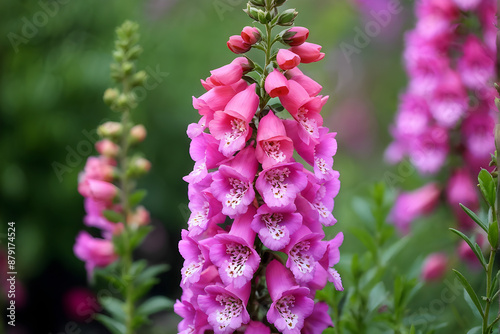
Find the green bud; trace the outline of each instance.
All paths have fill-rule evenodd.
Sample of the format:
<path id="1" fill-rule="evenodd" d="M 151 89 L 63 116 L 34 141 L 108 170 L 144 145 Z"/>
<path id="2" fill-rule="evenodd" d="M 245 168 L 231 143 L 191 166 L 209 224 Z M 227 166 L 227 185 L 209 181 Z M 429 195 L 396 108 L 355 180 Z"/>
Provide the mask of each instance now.
<path id="1" fill-rule="evenodd" d="M 251 0 L 248 2 L 256 6 L 264 7 L 265 5 L 265 0 Z"/>
<path id="2" fill-rule="evenodd" d="M 273 3 L 274 7 L 278 7 L 284 4 L 287 0 L 274 0 Z"/>
<path id="3" fill-rule="evenodd" d="M 130 75 L 133 69 L 133 64 L 130 62 L 124 62 L 122 65 L 122 70 L 125 75 Z"/>
<path id="4" fill-rule="evenodd" d="M 111 106 L 116 103 L 116 101 L 119 95 L 120 94 L 118 90 L 113 88 L 108 88 L 104 93 L 103 99 L 106 104 L 106 105 Z"/>
<path id="5" fill-rule="evenodd" d="M 258 18 L 259 10 L 251 6 L 250 3 L 247 3 L 247 9 L 243 11 L 250 17 L 250 18 L 256 21 L 260 20 Z"/>
<path id="6" fill-rule="evenodd" d="M 129 60 L 133 60 L 137 59 L 142 52 L 142 47 L 138 46 L 140 45 L 134 45 L 127 53 L 127 57 Z"/>
<path id="7" fill-rule="evenodd" d="M 98 127 L 97 131 L 98 135 L 104 138 L 108 138 L 111 137 L 111 138 L 120 136 L 123 130 L 121 123 L 115 122 L 106 122 Z"/>
<path id="8" fill-rule="evenodd" d="M 116 101 L 116 104 L 118 108 L 125 108 L 127 107 L 129 103 L 129 99 L 128 99 L 127 95 L 126 95 L 122 93 L 122 95 L 121 93 Z"/>
<path id="9" fill-rule="evenodd" d="M 263 24 L 266 24 L 268 21 L 266 17 L 266 12 L 262 11 L 263 10 L 258 10 L 258 21 Z"/>
<path id="10" fill-rule="evenodd" d="M 139 86 L 143 86 L 148 76 L 147 75 L 145 71 L 142 70 L 138 72 L 134 74 L 134 75 L 132 78 L 131 85 L 134 87 Z"/>
<path id="11" fill-rule="evenodd" d="M 124 58 L 124 54 L 122 50 L 116 50 L 114 51 L 113 52 L 113 58 L 114 58 L 116 62 L 122 62 Z"/>
<path id="12" fill-rule="evenodd" d="M 283 26 L 288 26 L 292 25 L 295 18 L 298 14 L 299 13 L 294 10 L 296 9 L 287 9 L 280 14 L 277 24 Z"/>

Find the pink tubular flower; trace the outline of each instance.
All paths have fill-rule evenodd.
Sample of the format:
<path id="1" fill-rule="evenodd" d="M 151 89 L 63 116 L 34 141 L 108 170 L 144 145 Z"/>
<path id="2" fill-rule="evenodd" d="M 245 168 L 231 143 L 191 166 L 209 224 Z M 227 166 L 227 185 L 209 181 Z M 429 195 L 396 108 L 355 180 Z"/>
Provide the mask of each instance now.
<path id="1" fill-rule="evenodd" d="M 307 28 L 295 26 L 295 27 L 290 28 L 285 34 L 284 42 L 289 45 L 292 46 L 298 46 L 304 43 L 307 39 L 309 35 L 309 31 Z"/>
<path id="2" fill-rule="evenodd" d="M 193 97 L 193 107 L 198 110 L 199 114 L 206 117 L 204 124 L 208 124 L 212 120 L 216 111 L 223 110 L 226 106 L 229 101 L 238 93 L 230 86 L 216 86 L 198 98 Z"/>
<path id="3" fill-rule="evenodd" d="M 300 56 L 289 50 L 285 49 L 280 49 L 277 54 L 276 59 L 279 67 L 283 70 L 290 70 L 294 68 L 300 64 L 301 60 Z"/>
<path id="4" fill-rule="evenodd" d="M 292 274 L 280 263 L 275 259 L 266 267 L 266 280 L 269 293 L 273 302 L 267 314 L 267 320 L 275 326 L 281 333 L 288 334 L 300 334 L 304 325 L 304 321 L 308 316 L 312 314 L 314 307 L 314 301 L 308 297 L 309 293 L 308 288 L 298 286 L 294 281 Z"/>
<path id="5" fill-rule="evenodd" d="M 415 94 L 407 93 L 400 98 L 401 102 L 396 116 L 394 130 L 398 136 L 404 137 L 409 136 L 420 135 L 426 130 L 430 123 L 432 117 L 430 113 L 428 104 L 425 98 Z"/>
<path id="6" fill-rule="evenodd" d="M 479 208 L 479 202 L 477 189 L 468 171 L 464 169 L 457 169 L 452 175 L 448 182 L 446 193 L 447 200 L 455 215 L 455 216 L 459 222 L 460 227 L 468 230 L 473 229 L 476 225 L 466 213 L 462 209 L 459 204 L 461 204 L 473 211 L 477 211 Z"/>
<path id="7" fill-rule="evenodd" d="M 271 332 L 270 328 L 263 324 L 263 323 L 255 321 L 251 321 L 249 325 L 247 327 L 245 331 L 245 334 L 271 334 Z"/>
<path id="8" fill-rule="evenodd" d="M 298 83 L 304 88 L 311 97 L 318 95 L 322 89 L 322 86 L 318 83 L 309 77 L 303 74 L 301 70 L 296 67 L 292 69 L 291 69 L 286 72 L 286 77 L 297 82 Z"/>
<path id="9" fill-rule="evenodd" d="M 305 319 L 304 326 L 301 333 L 304 334 L 314 334 L 321 333 L 329 327 L 333 327 L 334 325 L 331 318 L 328 305 L 324 302 L 317 302 L 314 306 L 313 312 L 310 316 Z"/>
<path id="10" fill-rule="evenodd" d="M 217 242 L 210 247 L 210 259 L 219 269 L 219 273 L 223 283 L 227 285 L 231 284 L 238 288 L 242 287 L 250 281 L 258 268 L 260 262 L 260 258 L 253 246 L 256 233 L 250 228 L 250 223 L 255 213 L 255 208 L 251 208 L 247 213 L 236 218 L 232 225 L 230 233 L 224 233 L 218 234 L 214 237 Z"/>
<path id="11" fill-rule="evenodd" d="M 245 42 L 243 38 L 239 35 L 233 35 L 232 37 L 231 35 L 227 43 L 228 48 L 234 53 L 236 54 L 240 54 L 248 52 L 251 48 L 251 45 Z"/>
<path id="12" fill-rule="evenodd" d="M 433 210 L 437 203 L 440 195 L 440 190 L 435 183 L 431 183 L 411 192 L 400 193 L 398 196 L 389 216 L 391 221 L 403 232 L 408 232 L 410 223 L 421 216 L 429 213 Z"/>
<path id="13" fill-rule="evenodd" d="M 341 276 L 334 267 L 338 263 L 340 259 L 340 255 L 339 248 L 342 245 L 344 238 L 343 232 L 339 232 L 333 239 L 327 242 L 327 248 L 323 257 L 320 261 L 321 266 L 327 271 L 328 275 L 327 277 L 329 281 L 333 283 L 336 290 L 340 291 L 344 290 L 342 283 Z"/>
<path id="14" fill-rule="evenodd" d="M 84 200 L 84 206 L 86 214 L 84 218 L 84 223 L 88 226 L 92 227 L 96 227 L 109 232 L 113 232 L 115 224 L 109 221 L 103 216 L 102 212 L 107 209 L 110 209 L 112 204 L 110 202 L 102 201 L 98 201 L 90 197 L 86 197 Z"/>
<path id="15" fill-rule="evenodd" d="M 255 84 L 251 84 L 248 88 L 234 96 L 228 103 L 223 111 L 217 111 L 214 115 L 214 119 L 209 124 L 209 128 L 211 132 L 216 139 L 220 140 L 219 151 L 228 157 L 244 147 L 245 143 L 251 136 L 251 130 L 248 124 L 256 111 L 260 100 L 255 92 Z"/>
<path id="16" fill-rule="evenodd" d="M 81 260 L 86 262 L 85 266 L 89 277 L 89 279 L 92 275 L 94 267 L 105 267 L 115 261 L 118 257 L 114 250 L 113 244 L 110 240 L 94 238 L 88 233 L 83 231 L 78 234 L 73 250 L 76 256 Z"/>
<path id="17" fill-rule="evenodd" d="M 248 207 L 253 201 L 255 197 L 255 193 L 253 187 L 253 183 L 257 170 L 257 162 L 255 158 L 255 150 L 252 146 L 248 146 L 237 154 L 228 164 L 221 165 L 218 171 L 214 174 L 212 183 L 210 187 L 211 191 L 215 198 L 221 202 L 222 206 L 222 213 L 232 218 L 247 211 Z"/>
<path id="18" fill-rule="evenodd" d="M 269 96 L 273 98 L 280 96 L 287 95 L 289 91 L 286 77 L 277 69 L 275 69 L 266 77 L 265 84 L 265 89 Z"/>
<path id="19" fill-rule="evenodd" d="M 245 27 L 244 27 L 241 33 L 241 37 L 245 43 L 252 45 L 260 41 L 261 37 L 260 33 L 258 29 L 254 27 L 247 26 Z"/>
<path id="20" fill-rule="evenodd" d="M 182 275 L 181 286 L 186 286 L 187 284 L 191 284 L 195 283 L 199 281 L 201 272 L 207 267 L 208 249 L 197 242 L 192 238 L 188 236 L 188 232 L 186 230 L 182 230 L 182 238 L 179 242 L 179 253 L 183 256 L 184 260 L 184 264 L 181 270 Z"/>
<path id="21" fill-rule="evenodd" d="M 225 287 L 217 285 L 210 285 L 205 288 L 206 295 L 202 295 L 198 296 L 198 303 L 202 311 L 208 315 L 208 321 L 216 334 L 227 334 L 232 333 L 242 325 L 249 323 L 250 319 L 249 313 L 246 309 L 251 289 L 250 283 L 240 288 L 236 288 L 231 285 Z"/>
<path id="22" fill-rule="evenodd" d="M 488 108 L 485 106 L 480 106 L 480 110 L 469 114 L 469 116 L 463 121 L 461 131 L 465 148 L 465 159 L 473 172 L 479 172 L 480 168 L 489 168 L 489 163 L 491 159 L 490 154 L 493 154 L 495 150 L 494 141 L 495 118 L 488 112 Z"/>
<path id="23" fill-rule="evenodd" d="M 214 70 L 210 71 L 211 75 L 210 80 L 213 83 L 218 86 L 228 86 L 234 84 L 239 81 L 242 77 L 243 73 L 243 69 L 239 62 L 239 58 L 237 58 L 231 62 L 231 63 Z"/>
<path id="24" fill-rule="evenodd" d="M 291 162 L 274 166 L 264 170 L 260 173 L 255 185 L 267 205 L 272 208 L 283 207 L 293 204 L 296 197 L 307 185 L 307 178 L 303 171 L 303 166 L 299 163 L 295 163 Z"/>
<path id="25" fill-rule="evenodd" d="M 476 36 L 470 34 L 467 38 L 463 46 L 463 54 L 458 63 L 458 71 L 464 84 L 471 89 L 480 89 L 487 85 L 495 77 L 495 61 L 491 55 L 491 54 Z"/>
<path id="26" fill-rule="evenodd" d="M 180 301 L 178 299 L 174 305 L 174 312 L 184 319 L 179 323 L 178 328 L 179 334 L 190 334 L 194 333 L 199 334 L 203 333 L 207 330 L 211 329 L 208 323 L 207 319 L 207 315 L 200 310 L 195 308 L 189 301 L 186 300 Z"/>
<path id="27" fill-rule="evenodd" d="M 201 234 L 211 226 L 214 226 L 221 223 L 225 220 L 225 216 L 221 213 L 222 207 L 221 203 L 208 191 L 201 191 L 192 196 L 188 205 L 191 213 L 187 223 L 190 236 L 196 236 Z"/>
<path id="28" fill-rule="evenodd" d="M 259 128 L 257 133 L 256 158 L 261 163 L 263 168 L 265 169 L 277 164 L 290 162 L 293 156 L 293 145 L 292 140 L 288 137 L 282 120 L 276 116 L 272 110 L 267 115 L 262 118 L 259 124 Z"/>
<path id="29" fill-rule="evenodd" d="M 301 225 L 302 221 L 302 216 L 295 212 L 295 206 L 288 206 L 277 209 L 271 209 L 266 204 L 262 204 L 259 208 L 251 224 L 252 229 L 259 234 L 259 237 L 264 245 L 273 251 L 277 251 L 281 250 L 289 244 L 291 235 L 297 231 Z"/>
<path id="30" fill-rule="evenodd" d="M 452 0 L 456 5 L 459 8 L 464 11 L 468 11 L 473 10 L 481 3 L 481 0 Z"/>
<path id="31" fill-rule="evenodd" d="M 81 195 L 85 197 L 89 197 L 97 201 L 109 201 L 113 199 L 117 194 L 118 188 L 112 184 L 108 182 L 90 179 L 82 181 L 80 186 L 79 184 L 79 191 Z"/>
<path id="32" fill-rule="evenodd" d="M 296 54 L 300 57 L 302 63 L 310 63 L 319 61 L 323 59 L 325 55 L 324 53 L 320 52 L 322 46 L 308 42 L 304 42 L 304 43 L 298 46 L 294 46 L 290 48 L 290 51 Z"/>
<path id="33" fill-rule="evenodd" d="M 426 282 L 437 281 L 441 280 L 446 273 L 447 269 L 448 259 L 446 255 L 442 253 L 433 253 L 428 256 L 425 260 L 422 269 L 421 276 L 422 280 Z"/>

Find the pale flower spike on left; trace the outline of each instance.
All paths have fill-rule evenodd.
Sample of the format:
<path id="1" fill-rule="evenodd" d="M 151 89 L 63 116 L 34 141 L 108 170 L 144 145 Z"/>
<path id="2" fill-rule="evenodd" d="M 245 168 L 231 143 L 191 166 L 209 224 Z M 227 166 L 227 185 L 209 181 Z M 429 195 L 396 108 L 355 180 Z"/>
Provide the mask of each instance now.
<path id="1" fill-rule="evenodd" d="M 137 24 L 127 21 L 116 30 L 117 36 L 113 53 L 114 62 L 111 66 L 111 76 L 120 87 L 107 89 L 104 94 L 104 102 L 122 118 L 119 122 L 107 122 L 99 126 L 97 131 L 101 139 L 95 146 L 99 155 L 88 158 L 84 169 L 79 176 L 78 191 L 83 196 L 86 215 L 83 220 L 86 226 L 100 229 L 100 236 L 96 237 L 85 231 L 79 232 L 74 248 L 75 255 L 85 263 L 89 281 L 94 281 L 97 268 L 101 268 L 98 273 L 119 291 L 118 296 L 107 296 L 99 298 L 100 303 L 109 315 L 99 314 L 95 317 L 113 333 L 133 334 L 147 321 L 150 314 L 172 307 L 172 302 L 166 298 L 158 296 L 144 300 L 144 296 L 157 282 L 156 276 L 167 269 L 166 265 L 147 266 L 146 260 L 134 261 L 132 254 L 151 230 L 149 212 L 140 203 L 146 194 L 145 190 L 136 190 L 136 180 L 150 170 L 152 164 L 137 152 L 130 152 L 146 138 L 147 131 L 143 125 L 133 123 L 130 112 L 137 107 L 137 100 L 132 89 L 143 85 L 147 77 L 145 71 L 136 71 L 135 62 L 143 50 L 137 43 L 139 39 Z"/>

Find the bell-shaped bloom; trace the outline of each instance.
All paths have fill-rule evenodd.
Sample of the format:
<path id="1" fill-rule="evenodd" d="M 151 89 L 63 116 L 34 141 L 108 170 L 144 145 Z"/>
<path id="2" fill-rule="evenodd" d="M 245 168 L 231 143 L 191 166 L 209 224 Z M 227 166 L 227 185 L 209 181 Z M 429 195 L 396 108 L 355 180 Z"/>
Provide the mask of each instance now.
<path id="1" fill-rule="evenodd" d="M 328 281 L 332 282 L 336 290 L 340 291 L 344 290 L 342 283 L 341 276 L 334 267 L 338 263 L 340 259 L 340 255 L 339 248 L 342 244 L 344 239 L 343 233 L 339 232 L 334 238 L 327 242 L 327 248 L 323 257 L 320 261 L 321 266 L 327 271 L 327 275 Z"/>
<path id="2" fill-rule="evenodd" d="M 304 325 L 304 321 L 308 316 L 312 314 L 314 307 L 314 301 L 309 296 L 309 289 L 305 287 L 301 287 L 294 281 L 293 276 L 279 261 L 273 259 L 266 269 L 266 281 L 269 293 L 272 299 L 272 303 L 267 314 L 267 320 L 276 327 L 280 333 L 289 334 L 300 334 Z"/>
<path id="3" fill-rule="evenodd" d="M 293 203 L 298 193 L 299 193 L 307 186 L 307 178 L 303 171 L 303 166 L 299 163 L 286 163 L 271 167 L 262 171 L 256 181 L 256 187 L 267 205 L 272 208 L 288 206 Z"/>
<path id="4" fill-rule="evenodd" d="M 271 329 L 262 323 L 257 321 L 251 321 L 249 325 L 247 327 L 245 331 L 245 334 L 271 334 Z"/>
<path id="5" fill-rule="evenodd" d="M 272 110 L 260 120 L 257 134 L 256 157 L 263 167 L 265 169 L 277 164 L 290 162 L 293 157 L 293 141 L 288 137 L 282 120 L 274 114 Z"/>
<path id="6" fill-rule="evenodd" d="M 399 194 L 389 215 L 389 220 L 393 222 L 399 229 L 405 233 L 409 231 L 409 227 L 411 222 L 423 215 L 428 214 L 434 209 L 439 200 L 440 190 L 435 183 L 430 183 L 422 187 L 411 192 L 403 192 Z"/>
<path id="7" fill-rule="evenodd" d="M 221 213 L 222 207 L 221 203 L 208 191 L 197 191 L 190 199 L 190 201 L 188 205 L 191 213 L 187 223 L 189 232 L 192 237 L 202 234 L 205 231 L 212 225 L 216 225 L 224 222 L 225 216 Z"/>
<path id="8" fill-rule="evenodd" d="M 291 51 L 299 56 L 301 60 L 301 63 L 310 63 L 319 61 L 323 59 L 325 55 L 324 53 L 320 52 L 322 47 L 317 44 L 305 42 L 298 46 L 294 46 L 290 48 L 290 52 Z"/>
<path id="9" fill-rule="evenodd" d="M 452 209 L 458 221 L 461 228 L 470 230 L 476 227 L 476 225 L 466 213 L 462 209 L 459 204 L 461 204 L 473 211 L 477 211 L 479 208 L 479 202 L 477 188 L 469 172 L 465 169 L 457 169 L 452 175 L 448 182 L 446 193 L 447 201 Z"/>
<path id="10" fill-rule="evenodd" d="M 206 268 L 206 260 L 204 260 L 208 258 L 208 250 L 188 235 L 188 231 L 182 229 L 182 238 L 179 242 L 179 251 L 184 259 L 184 263 L 183 267 L 181 271 L 182 276 L 181 285 L 184 286 L 195 283 L 199 281 L 201 272 Z"/>
<path id="11" fill-rule="evenodd" d="M 120 148 L 117 144 L 112 141 L 108 139 L 104 139 L 95 143 L 96 150 L 102 155 L 109 158 L 115 158 L 118 154 Z"/>
<path id="12" fill-rule="evenodd" d="M 79 183 L 78 189 L 81 195 L 85 197 L 89 197 L 97 201 L 110 201 L 116 196 L 118 192 L 118 188 L 109 182 L 102 181 L 90 179 L 86 179 Z"/>
<path id="13" fill-rule="evenodd" d="M 449 139 L 447 130 L 438 126 L 434 126 L 426 129 L 427 130 L 415 138 L 409 144 L 409 155 L 411 161 L 420 173 L 425 174 L 433 174 L 439 171 L 445 162 L 449 151 Z"/>
<path id="14" fill-rule="evenodd" d="M 239 62 L 240 61 L 233 60 L 231 63 L 214 70 L 210 71 L 211 75 L 210 79 L 212 83 L 218 86 L 228 86 L 233 84 L 239 81 L 242 77 L 243 73 L 243 69 Z"/>
<path id="15" fill-rule="evenodd" d="M 285 49 L 279 49 L 276 58 L 279 67 L 283 70 L 289 70 L 294 68 L 300 64 L 301 60 L 300 56 L 289 50 Z"/>
<path id="16" fill-rule="evenodd" d="M 210 285 L 205 288 L 206 294 L 198 296 L 198 303 L 202 311 L 208 315 L 208 321 L 213 328 L 214 334 L 227 334 L 232 333 L 239 328 L 242 324 L 246 324 L 250 322 L 250 315 L 246 309 L 251 289 L 250 284 L 248 284 L 238 289 L 231 285 L 225 287 L 218 285 Z"/>
<path id="17" fill-rule="evenodd" d="M 292 236 L 290 241 L 284 251 L 288 254 L 288 258 L 286 265 L 292 272 L 297 282 L 301 284 L 309 282 L 314 278 L 314 274 L 319 261 L 323 256 L 326 250 L 326 242 L 321 242 L 325 234 L 319 233 L 313 233 L 305 226 L 301 226 Z"/>
<path id="18" fill-rule="evenodd" d="M 298 230 L 302 222 L 302 216 L 298 213 L 294 212 L 296 206 L 292 205 L 281 208 L 269 208 L 266 204 L 262 204 L 259 208 L 251 224 L 252 229 L 259 234 L 259 238 L 265 246 L 274 251 L 278 251 L 287 246 L 290 241 L 290 237 L 294 232 Z"/>
<path id="19" fill-rule="evenodd" d="M 212 169 L 217 167 L 220 162 L 226 159 L 226 157 L 218 151 L 219 142 L 211 135 L 206 133 L 201 133 L 200 135 L 192 139 L 190 146 L 189 152 L 192 159 L 196 162 L 203 161 L 205 164 L 207 169 Z"/>
<path id="20" fill-rule="evenodd" d="M 333 217 L 332 212 L 334 205 L 334 200 L 340 189 L 339 171 L 333 171 L 332 176 L 329 180 L 321 182 L 314 176 L 310 174 L 309 178 L 310 184 L 301 194 L 310 202 L 312 206 L 318 213 L 318 221 L 325 226 L 332 226 L 338 221 Z"/>
<path id="21" fill-rule="evenodd" d="M 188 300 L 179 301 L 178 299 L 174 305 L 174 312 L 178 315 L 184 319 L 178 324 L 178 330 L 179 334 L 201 334 L 206 332 L 204 331 L 212 329 L 208 323 L 207 315 L 200 310 L 194 307 Z"/>
<path id="22" fill-rule="evenodd" d="M 473 35 L 467 36 L 467 38 L 463 46 L 463 55 L 460 59 L 457 66 L 458 67 L 458 71 L 464 84 L 469 88 L 478 90 L 487 85 L 495 77 L 495 61 L 491 54 L 477 37 Z"/>
<path id="23" fill-rule="evenodd" d="M 296 68 L 291 69 L 286 72 L 286 76 L 289 80 L 293 80 L 300 84 L 307 92 L 311 97 L 318 95 L 321 90 L 322 90 L 322 86 L 311 78 L 304 74 L 302 72 L 298 67 L 294 67 Z"/>
<path id="24" fill-rule="evenodd" d="M 245 27 L 244 27 L 241 33 L 241 37 L 245 43 L 252 45 L 260 41 L 261 39 L 261 35 L 258 29 L 254 27 L 247 26 Z"/>
<path id="25" fill-rule="evenodd" d="M 324 302 L 317 302 L 314 306 L 313 312 L 310 316 L 305 319 L 304 326 L 301 332 L 303 334 L 313 334 L 322 333 L 326 329 L 334 326 L 331 317 L 329 313 L 329 309 L 328 305 Z"/>
<path id="26" fill-rule="evenodd" d="M 319 127 L 323 125 L 323 119 L 320 114 L 321 109 L 326 102 L 328 98 L 319 96 L 314 97 L 310 97 L 306 90 L 297 82 L 291 80 L 288 82 L 289 88 L 289 94 L 280 97 L 280 100 L 283 106 L 294 118 L 301 126 L 298 133 L 301 140 L 308 144 L 310 140 L 316 141 L 319 137 Z"/>
<path id="27" fill-rule="evenodd" d="M 230 86 L 218 86 L 211 89 L 207 92 L 198 98 L 193 97 L 193 107 L 198 110 L 199 114 L 206 117 L 205 123 L 208 124 L 213 118 L 216 111 L 224 110 L 228 102 L 238 93 Z"/>
<path id="28" fill-rule="evenodd" d="M 445 254 L 441 253 L 433 253 L 428 256 L 425 260 L 422 267 L 421 277 L 424 282 L 439 281 L 443 278 L 447 271 L 448 263 L 448 258 Z"/>
<path id="29" fill-rule="evenodd" d="M 82 230 L 78 235 L 73 249 L 76 256 L 81 260 L 85 262 L 85 266 L 88 274 L 89 280 L 92 276 L 93 270 L 96 267 L 106 267 L 117 259 L 118 255 L 115 253 L 112 241 L 105 239 L 94 238 L 88 233 Z"/>
<path id="30" fill-rule="evenodd" d="M 96 157 L 91 155 L 87 160 L 84 170 L 85 178 L 90 179 L 104 181 L 112 181 L 114 173 L 113 172 L 113 168 L 116 164 L 115 160 L 104 156 L 100 156 Z"/>
<path id="31" fill-rule="evenodd" d="M 229 101 L 224 110 L 215 112 L 213 120 L 209 123 L 209 127 L 212 134 L 216 139 L 220 140 L 219 151 L 228 157 L 240 150 L 244 147 L 246 142 L 251 136 L 251 130 L 249 124 L 257 109 L 260 100 L 255 92 L 255 84 L 252 84 L 243 91 L 237 94 Z"/>
<path id="32" fill-rule="evenodd" d="M 476 8 L 481 2 L 481 0 L 452 0 L 460 10 L 464 11 L 468 11 L 476 9 Z"/>
<path id="33" fill-rule="evenodd" d="M 478 173 L 481 168 L 489 168 L 489 163 L 491 159 L 490 154 L 493 154 L 495 150 L 494 139 L 495 119 L 488 111 L 487 106 L 480 106 L 479 110 L 470 114 L 462 123 L 461 132 L 465 149 L 464 157 L 473 172 Z"/>
<path id="34" fill-rule="evenodd" d="M 467 93 L 458 74 L 450 70 L 445 74 L 433 93 L 429 102 L 430 112 L 438 124 L 444 127 L 449 128 L 453 127 L 463 116 L 468 108 L 468 98 Z"/>
<path id="35" fill-rule="evenodd" d="M 96 227 L 103 230 L 108 231 L 113 231 L 116 224 L 109 221 L 104 217 L 102 213 L 105 210 L 113 208 L 110 202 L 102 201 L 98 201 L 87 196 L 84 200 L 84 206 L 86 214 L 84 221 L 85 225 L 92 227 Z"/>
<path id="36" fill-rule="evenodd" d="M 289 91 L 286 77 L 277 69 L 275 69 L 265 78 L 265 89 L 269 96 L 273 98 L 280 96 L 287 95 Z"/>
<path id="37" fill-rule="evenodd" d="M 201 309 L 198 303 L 198 297 L 202 295 L 206 295 L 205 288 L 212 285 L 223 285 L 221 280 L 217 269 L 215 265 L 211 264 L 200 273 L 199 280 L 195 283 L 191 284 L 188 288 L 183 287 L 183 292 L 181 296 L 181 301 L 189 301 L 197 310 Z M 205 259 L 208 261 L 210 259 Z"/>
<path id="38" fill-rule="evenodd" d="M 256 234 L 251 228 L 250 224 L 256 211 L 254 207 L 251 207 L 246 214 L 240 215 L 234 220 L 229 233 L 225 233 L 217 234 L 214 238 L 217 242 L 210 246 L 210 259 L 219 269 L 219 273 L 223 283 L 227 285 L 231 284 L 238 288 L 242 287 L 250 281 L 258 268 L 260 262 L 260 258 L 253 246 Z"/>
<path id="39" fill-rule="evenodd" d="M 309 31 L 308 29 L 303 27 L 296 26 L 291 28 L 285 33 L 284 39 L 283 39 L 285 43 L 291 46 L 298 46 L 304 43 L 307 39 L 309 35 Z"/>
<path id="40" fill-rule="evenodd" d="M 393 131 L 400 137 L 403 137 L 403 141 L 408 136 L 413 136 L 421 134 L 427 129 L 432 119 L 427 101 L 424 97 L 415 94 L 407 93 L 400 98 L 400 103 L 396 117 Z"/>
<path id="41" fill-rule="evenodd" d="M 237 154 L 234 159 L 226 164 L 220 166 L 219 170 L 213 174 L 213 181 L 210 187 L 212 193 L 222 204 L 222 213 L 232 218 L 239 214 L 245 213 L 248 207 L 253 201 L 255 197 L 255 193 L 253 187 L 253 183 L 257 170 L 258 163 L 255 157 L 255 150 L 252 146 L 248 146 Z"/>
<path id="42" fill-rule="evenodd" d="M 228 48 L 234 53 L 236 54 L 240 54 L 248 52 L 251 48 L 250 44 L 245 42 L 243 38 L 239 35 L 233 35 L 232 37 L 231 35 L 227 43 Z"/>

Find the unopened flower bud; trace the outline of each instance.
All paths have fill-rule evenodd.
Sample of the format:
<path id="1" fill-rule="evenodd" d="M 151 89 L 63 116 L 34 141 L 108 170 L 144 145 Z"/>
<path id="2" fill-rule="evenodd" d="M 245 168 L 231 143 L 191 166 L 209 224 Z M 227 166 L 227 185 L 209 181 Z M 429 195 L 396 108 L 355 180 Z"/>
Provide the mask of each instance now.
<path id="1" fill-rule="evenodd" d="M 119 95 L 119 91 L 116 89 L 112 88 L 108 88 L 104 93 L 103 99 L 105 103 L 109 106 L 111 106 L 115 104 Z"/>
<path id="2" fill-rule="evenodd" d="M 100 136 L 106 138 L 111 137 L 115 137 L 119 136 L 122 132 L 122 126 L 120 123 L 116 122 L 106 122 L 98 127 L 97 131 Z"/>
<path id="3" fill-rule="evenodd" d="M 291 27 L 283 36 L 283 41 L 287 44 L 291 46 L 297 46 L 303 44 L 307 39 L 309 35 L 309 31 L 307 28 L 301 27 Z"/>
<path id="4" fill-rule="evenodd" d="M 241 54 L 246 52 L 250 50 L 251 49 L 251 45 L 245 42 L 241 36 L 239 35 L 233 35 L 232 37 L 231 35 L 227 43 L 228 48 L 234 53 L 237 54 Z"/>
<path id="5" fill-rule="evenodd" d="M 130 135 L 131 139 L 135 142 L 142 142 L 146 138 L 147 132 L 146 128 L 141 124 L 137 124 L 139 125 L 135 125 L 130 131 Z"/>
<path id="6" fill-rule="evenodd" d="M 495 104 L 498 110 L 499 112 L 500 110 L 500 98 L 495 98 Z"/>
<path id="7" fill-rule="evenodd" d="M 124 62 L 122 65 L 122 69 L 125 74 L 127 75 L 131 73 L 133 68 L 133 64 L 130 62 Z"/>
<path id="8" fill-rule="evenodd" d="M 265 5 L 265 0 L 250 0 L 249 2 L 254 5 L 257 6 L 264 7 Z"/>
<path id="9" fill-rule="evenodd" d="M 113 58 L 114 58 L 116 62 L 122 62 L 124 58 L 124 54 L 122 50 L 115 50 L 113 53 Z"/>
<path id="10" fill-rule="evenodd" d="M 250 18 L 258 22 L 259 12 L 263 12 L 262 11 L 253 7 L 248 3 L 247 4 L 247 9 L 243 11 L 246 12 L 249 16 Z"/>
<path id="11" fill-rule="evenodd" d="M 127 217 L 128 224 L 132 226 L 137 228 L 137 227 L 146 225 L 150 223 L 150 213 L 142 206 L 138 206 L 133 214 L 129 214 L 128 219 Z"/>
<path id="12" fill-rule="evenodd" d="M 138 177 L 143 175 L 147 173 L 151 168 L 151 162 L 148 160 L 144 158 L 140 157 L 136 157 L 132 159 L 132 160 L 127 171 L 127 176 L 132 177 Z"/>
<path id="13" fill-rule="evenodd" d="M 277 24 L 283 26 L 288 26 L 292 25 L 295 18 L 298 14 L 298 12 L 293 9 L 287 9 L 281 13 L 278 19 Z"/>
<path id="14" fill-rule="evenodd" d="M 134 74 L 131 84 L 135 87 L 138 86 L 143 86 L 148 76 L 147 75 L 145 71 L 142 70 Z"/>
<path id="15" fill-rule="evenodd" d="M 269 22 L 270 20 L 267 19 L 267 15 L 266 15 L 267 13 L 261 10 L 258 10 L 258 21 L 263 24 L 265 24 Z"/>
<path id="16" fill-rule="evenodd" d="M 124 108 L 128 106 L 129 100 L 126 94 L 123 93 L 119 95 L 116 101 L 116 103 L 119 108 Z"/>
<path id="17" fill-rule="evenodd" d="M 119 146 L 115 143 L 112 141 L 108 139 L 103 139 L 103 140 L 96 142 L 95 146 L 97 151 L 102 155 L 107 157 L 111 157 L 112 158 L 117 156 L 119 151 Z"/>
<path id="18" fill-rule="evenodd" d="M 261 34 L 258 28 L 247 26 L 245 27 L 244 27 L 242 31 L 241 36 L 244 41 L 245 42 L 251 45 L 255 44 L 261 40 Z"/>

